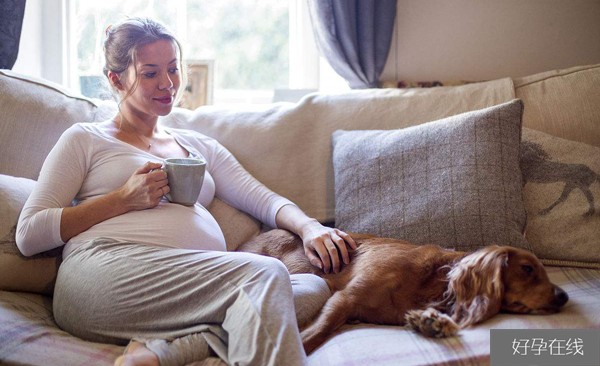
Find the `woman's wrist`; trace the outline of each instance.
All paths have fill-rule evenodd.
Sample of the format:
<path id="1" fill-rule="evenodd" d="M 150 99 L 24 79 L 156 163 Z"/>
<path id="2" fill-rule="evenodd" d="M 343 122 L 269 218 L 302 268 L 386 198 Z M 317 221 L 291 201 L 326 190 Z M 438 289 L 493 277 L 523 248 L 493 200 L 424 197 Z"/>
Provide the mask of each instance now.
<path id="1" fill-rule="evenodd" d="M 304 237 L 310 230 L 310 228 L 320 225 L 317 220 L 309 217 L 295 205 L 285 205 L 278 211 L 276 218 L 276 223 L 278 228 L 285 229 L 290 231 L 302 237 Z"/>
<path id="2" fill-rule="evenodd" d="M 317 228 L 321 227 L 321 225 L 316 219 L 307 217 L 307 219 L 302 221 L 299 225 L 299 226 L 297 234 L 302 238 L 306 236 L 309 232 L 315 228 Z"/>
<path id="3" fill-rule="evenodd" d="M 127 205 L 127 200 L 125 199 L 125 195 L 122 188 L 120 188 L 106 195 L 106 197 L 111 203 L 115 209 L 116 216 L 126 213 L 132 209 Z"/>

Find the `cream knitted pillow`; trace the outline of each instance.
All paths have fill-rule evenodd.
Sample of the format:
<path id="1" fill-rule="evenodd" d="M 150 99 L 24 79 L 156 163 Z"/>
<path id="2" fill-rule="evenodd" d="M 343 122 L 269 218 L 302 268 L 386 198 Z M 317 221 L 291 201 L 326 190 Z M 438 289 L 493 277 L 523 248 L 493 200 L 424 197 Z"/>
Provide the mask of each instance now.
<path id="1" fill-rule="evenodd" d="M 521 166 L 524 182 L 524 199 L 528 217 L 526 229 L 526 237 L 531 244 L 533 251 L 545 264 L 600 268 L 600 148 L 577 142 L 563 139 L 530 129 L 524 128 L 523 135 Z"/>

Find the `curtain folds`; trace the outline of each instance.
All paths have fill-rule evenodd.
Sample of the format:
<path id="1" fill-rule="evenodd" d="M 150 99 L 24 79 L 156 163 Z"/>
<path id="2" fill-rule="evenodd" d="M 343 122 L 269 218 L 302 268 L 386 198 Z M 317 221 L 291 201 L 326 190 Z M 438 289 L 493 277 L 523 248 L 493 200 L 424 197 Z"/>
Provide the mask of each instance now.
<path id="1" fill-rule="evenodd" d="M 17 58 L 25 7 L 25 0 L 0 0 L 0 69 L 12 69 Z"/>
<path id="2" fill-rule="evenodd" d="M 396 8 L 397 0 L 308 0 L 310 16 L 317 45 L 321 53 L 337 73 L 349 82 L 350 87 L 354 89 L 379 87 L 379 77 L 385 65 L 390 47 L 396 14 Z"/>

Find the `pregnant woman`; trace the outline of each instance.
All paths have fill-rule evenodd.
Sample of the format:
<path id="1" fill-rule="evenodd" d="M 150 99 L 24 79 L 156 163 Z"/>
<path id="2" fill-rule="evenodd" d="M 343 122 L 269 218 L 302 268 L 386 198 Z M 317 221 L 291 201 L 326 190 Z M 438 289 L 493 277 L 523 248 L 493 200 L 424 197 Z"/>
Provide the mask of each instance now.
<path id="1" fill-rule="evenodd" d="M 56 283 L 53 307 L 56 322 L 64 330 L 85 340 L 129 345 L 114 365 L 184 365 L 215 354 L 231 365 L 304 365 L 306 360 L 299 335 L 297 321 L 312 317 L 330 295 L 326 282 L 314 275 L 291 276 L 278 260 L 247 253 L 227 252 L 223 233 L 215 220 L 205 208 L 216 196 L 271 226 L 290 230 L 302 238 L 305 252 L 312 264 L 327 272 L 340 270 L 339 258 L 347 262 L 349 249 L 356 245 L 346 233 L 323 226 L 303 213 L 295 204 L 271 191 L 251 176 L 223 146 L 213 139 L 196 132 L 163 127 L 157 123 L 159 117 L 170 113 L 182 87 L 182 52 L 180 44 L 164 26 L 150 19 L 130 18 L 108 30 L 104 47 L 106 63 L 104 72 L 120 100 L 118 113 L 110 120 L 100 123 L 76 123 L 64 133 L 46 159 L 35 188 L 19 218 L 17 244 L 24 255 L 32 255 L 64 245 L 63 260 Z M 197 203 L 187 206 L 169 202 L 164 197 L 170 190 L 166 173 L 160 169 L 163 159 L 197 157 L 207 161 L 203 187 Z"/>

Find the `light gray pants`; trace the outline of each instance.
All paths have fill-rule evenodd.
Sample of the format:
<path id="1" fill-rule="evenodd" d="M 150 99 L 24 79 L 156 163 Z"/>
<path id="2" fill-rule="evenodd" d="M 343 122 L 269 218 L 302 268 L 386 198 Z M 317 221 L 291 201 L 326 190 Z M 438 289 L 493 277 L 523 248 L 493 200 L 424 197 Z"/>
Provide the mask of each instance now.
<path id="1" fill-rule="evenodd" d="M 183 365 L 209 357 L 209 348 L 230 365 L 305 365 L 306 359 L 299 335 L 297 321 L 304 324 L 317 313 L 330 295 L 327 285 L 321 278 L 313 275 L 289 275 L 282 263 L 275 259 L 247 253 L 231 252 L 199 251 L 153 247 L 131 243 L 118 243 L 111 239 L 99 238 L 76 249 L 61 264 L 55 288 L 53 308 L 56 323 L 64 330 L 85 340 L 126 345 L 131 339 L 142 340 L 159 358 L 161 366 Z"/>

